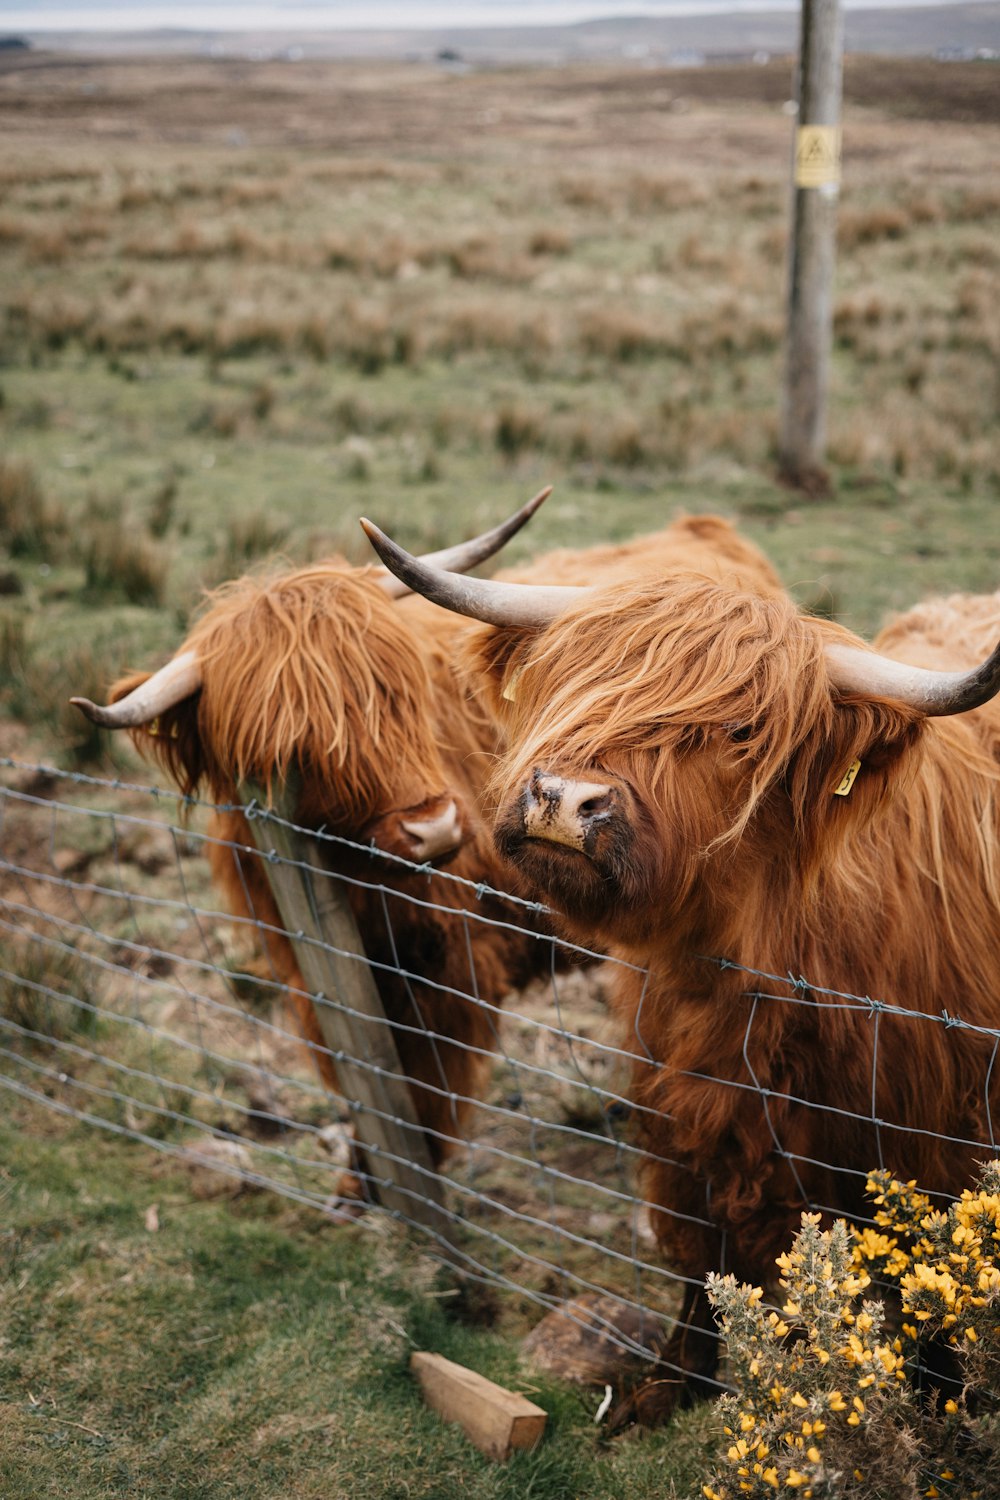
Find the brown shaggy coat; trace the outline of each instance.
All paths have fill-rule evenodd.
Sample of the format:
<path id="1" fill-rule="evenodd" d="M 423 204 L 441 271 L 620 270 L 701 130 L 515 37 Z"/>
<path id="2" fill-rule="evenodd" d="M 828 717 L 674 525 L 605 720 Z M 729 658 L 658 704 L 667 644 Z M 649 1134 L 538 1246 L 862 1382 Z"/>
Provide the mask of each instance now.
<path id="1" fill-rule="evenodd" d="M 496 769 L 497 839 L 519 871 L 578 930 L 649 974 L 623 969 L 615 1005 L 634 1051 L 634 1113 L 648 1156 L 644 1182 L 662 1252 L 692 1284 L 666 1363 L 698 1379 L 712 1376 L 718 1356 L 702 1280 L 720 1265 L 758 1283 L 769 1276 L 808 1205 L 857 1214 L 866 1174 L 881 1162 L 933 1192 L 955 1194 L 969 1182 L 974 1163 L 992 1148 L 1000 1098 L 1000 1067 L 994 1067 L 1000 1016 L 1000 700 L 953 719 L 927 719 L 897 702 L 835 694 L 826 675 L 824 641 L 859 642 L 839 626 L 800 616 L 787 597 L 736 590 L 693 575 L 643 582 L 578 603 L 543 631 L 480 629 L 473 650 L 506 723 L 510 747 Z M 895 621 L 874 644 L 884 654 L 933 669 L 969 667 L 988 656 L 1000 635 L 1000 595 L 932 601 Z M 622 809 L 585 852 L 527 836 L 522 813 L 526 789 L 535 771 L 615 787 Z M 885 1009 L 797 985 L 750 978 L 745 971 L 802 977 L 825 990 L 887 1002 Z M 662 1418 L 679 1396 L 676 1379 L 650 1389 L 645 1417 Z M 849 796 L 832 793 L 856 758 L 862 765 Z M 943 1011 L 969 1024 L 946 1027 Z M 514 680 L 513 702 L 499 695 Z"/>

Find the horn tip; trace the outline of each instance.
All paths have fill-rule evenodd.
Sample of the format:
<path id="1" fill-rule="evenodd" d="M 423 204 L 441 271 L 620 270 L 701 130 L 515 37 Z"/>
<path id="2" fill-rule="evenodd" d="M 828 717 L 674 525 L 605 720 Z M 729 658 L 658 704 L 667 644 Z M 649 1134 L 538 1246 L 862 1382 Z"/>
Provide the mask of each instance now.
<path id="1" fill-rule="evenodd" d="M 383 538 L 385 535 L 379 527 L 367 517 L 360 517 L 359 522 L 362 529 L 370 540 L 376 537 Z"/>
<path id="2" fill-rule="evenodd" d="M 87 698 L 74 696 L 69 699 L 70 704 L 79 709 L 91 721 L 99 725 L 103 724 L 106 711 Z"/>
<path id="3" fill-rule="evenodd" d="M 373 522 L 366 518 L 361 518 L 360 524 L 366 535 L 376 552 L 388 566 L 390 558 L 407 558 L 408 554 Z"/>

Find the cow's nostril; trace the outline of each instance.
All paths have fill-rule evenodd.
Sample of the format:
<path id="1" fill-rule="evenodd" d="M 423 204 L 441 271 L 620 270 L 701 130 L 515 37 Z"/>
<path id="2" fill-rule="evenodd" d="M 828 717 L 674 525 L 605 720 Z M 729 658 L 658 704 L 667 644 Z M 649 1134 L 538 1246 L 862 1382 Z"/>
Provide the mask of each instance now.
<path id="1" fill-rule="evenodd" d="M 587 827 L 611 809 L 614 795 L 610 786 L 605 783 L 581 782 L 567 782 L 564 797 L 564 803 L 567 815 L 572 817 L 581 827 Z"/>
<path id="2" fill-rule="evenodd" d="M 604 793 L 603 795 L 595 796 L 585 799 L 579 806 L 579 814 L 585 818 L 593 818 L 605 812 L 609 809 L 611 801 L 610 793 Z"/>

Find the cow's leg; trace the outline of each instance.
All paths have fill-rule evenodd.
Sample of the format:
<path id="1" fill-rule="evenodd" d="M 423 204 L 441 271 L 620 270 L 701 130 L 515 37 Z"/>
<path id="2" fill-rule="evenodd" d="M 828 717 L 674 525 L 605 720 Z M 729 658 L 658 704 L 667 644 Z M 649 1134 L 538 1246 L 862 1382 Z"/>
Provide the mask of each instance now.
<path id="1" fill-rule="evenodd" d="M 651 1374 L 619 1399 L 609 1412 L 608 1429 L 613 1432 L 632 1424 L 648 1427 L 661 1425 L 670 1419 L 676 1410 L 717 1394 L 719 1388 L 715 1379 L 720 1357 L 720 1338 L 704 1286 L 693 1285 L 687 1287 L 677 1325 Z"/>

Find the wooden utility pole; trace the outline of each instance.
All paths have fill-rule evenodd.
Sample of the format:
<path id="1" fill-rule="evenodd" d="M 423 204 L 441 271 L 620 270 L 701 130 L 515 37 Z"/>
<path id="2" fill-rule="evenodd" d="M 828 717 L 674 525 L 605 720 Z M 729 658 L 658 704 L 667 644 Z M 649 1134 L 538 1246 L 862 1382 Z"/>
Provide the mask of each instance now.
<path id="1" fill-rule="evenodd" d="M 842 84 L 842 23 L 840 0 L 802 0 L 793 181 L 793 208 L 790 250 L 785 381 L 780 440 L 781 477 L 802 488 L 820 492 L 829 487 L 825 467 L 826 405 L 831 338 L 836 222 L 840 175 L 840 127 Z"/>

